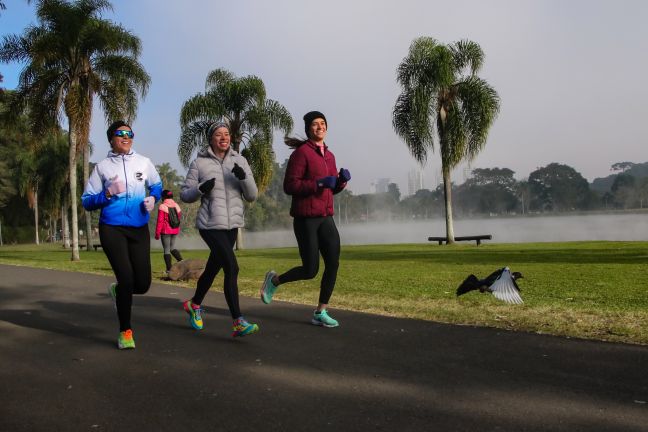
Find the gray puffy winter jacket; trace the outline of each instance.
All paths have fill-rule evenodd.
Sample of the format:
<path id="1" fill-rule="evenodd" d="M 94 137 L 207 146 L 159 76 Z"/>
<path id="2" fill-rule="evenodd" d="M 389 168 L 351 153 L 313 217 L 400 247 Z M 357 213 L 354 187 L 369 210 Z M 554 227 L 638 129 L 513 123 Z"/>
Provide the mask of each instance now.
<path id="1" fill-rule="evenodd" d="M 200 198 L 201 204 L 196 217 L 196 228 L 209 230 L 210 229 L 227 230 L 244 227 L 244 207 L 243 198 L 250 203 L 257 198 L 258 190 L 247 160 L 237 152 L 230 148 L 222 162 L 216 157 L 210 147 L 199 153 L 196 159 L 191 163 L 181 190 L 180 196 L 182 201 L 188 203 L 194 202 Z M 202 194 L 198 187 L 203 183 L 215 177 L 215 184 L 212 190 L 206 194 Z M 232 172 L 235 163 L 244 169 L 246 176 L 245 180 L 239 180 Z"/>

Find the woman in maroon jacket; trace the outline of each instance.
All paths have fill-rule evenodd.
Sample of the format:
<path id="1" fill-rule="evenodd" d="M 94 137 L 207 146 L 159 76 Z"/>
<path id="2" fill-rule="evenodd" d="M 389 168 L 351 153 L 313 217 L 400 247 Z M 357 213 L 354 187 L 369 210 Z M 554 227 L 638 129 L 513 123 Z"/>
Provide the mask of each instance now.
<path id="1" fill-rule="evenodd" d="M 351 177 L 349 171 L 343 168 L 338 172 L 336 167 L 335 158 L 324 142 L 327 131 L 327 120 L 321 112 L 313 111 L 304 115 L 306 139 L 286 138 L 286 144 L 295 150 L 290 157 L 284 179 L 284 191 L 292 197 L 290 214 L 294 217 L 293 226 L 299 249 L 302 265 L 291 269 L 279 276 L 274 270 L 267 272 L 260 293 L 262 301 L 267 304 L 271 302 L 274 293 L 279 285 L 289 282 L 315 278 L 319 269 L 319 253 L 323 258 L 325 267 L 320 287 L 319 302 L 311 320 L 312 324 L 327 327 L 338 327 L 338 322 L 327 314 L 327 306 L 335 285 L 339 263 L 340 247 L 340 239 L 334 220 L 333 195 L 343 190 Z"/>

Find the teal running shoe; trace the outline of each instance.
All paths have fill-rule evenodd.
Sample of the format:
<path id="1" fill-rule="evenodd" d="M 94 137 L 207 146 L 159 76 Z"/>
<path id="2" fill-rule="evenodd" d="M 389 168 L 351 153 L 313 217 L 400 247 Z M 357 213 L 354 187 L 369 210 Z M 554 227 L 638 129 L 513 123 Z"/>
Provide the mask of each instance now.
<path id="1" fill-rule="evenodd" d="M 117 294 L 116 291 L 117 287 L 117 283 L 115 282 L 113 283 L 111 283 L 108 288 L 108 293 L 111 298 L 113 302 L 114 309 L 117 310 L 116 303 L 116 298 Z"/>
<path id="2" fill-rule="evenodd" d="M 194 329 L 199 330 L 203 329 L 203 321 L 201 315 L 203 310 L 199 306 L 197 307 L 190 301 L 192 300 L 188 300 L 183 303 L 183 307 L 185 311 L 189 314 L 189 320 L 190 324 Z"/>
<path id="3" fill-rule="evenodd" d="M 276 271 L 271 270 L 266 273 L 264 281 L 261 288 L 260 295 L 261 299 L 263 303 L 267 304 L 271 303 L 274 294 L 277 288 L 272 281 L 273 277 L 276 276 Z"/>
<path id="4" fill-rule="evenodd" d="M 312 318 L 311 323 L 314 325 L 326 327 L 336 327 L 339 325 L 338 321 L 329 316 L 325 309 L 320 312 L 315 311 Z"/>
<path id="5" fill-rule="evenodd" d="M 259 330 L 258 325 L 254 323 L 250 323 L 242 317 L 241 317 L 233 321 L 233 328 L 232 337 L 240 337 L 255 333 Z"/>

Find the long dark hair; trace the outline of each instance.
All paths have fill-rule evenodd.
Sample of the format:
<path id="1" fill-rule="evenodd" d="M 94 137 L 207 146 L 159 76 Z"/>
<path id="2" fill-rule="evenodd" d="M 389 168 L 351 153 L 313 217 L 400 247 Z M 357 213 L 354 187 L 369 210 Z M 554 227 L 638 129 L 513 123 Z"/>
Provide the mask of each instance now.
<path id="1" fill-rule="evenodd" d="M 306 139 L 295 137 L 290 137 L 286 136 L 284 139 L 284 143 L 293 150 L 299 147 L 308 141 L 308 139 Z"/>

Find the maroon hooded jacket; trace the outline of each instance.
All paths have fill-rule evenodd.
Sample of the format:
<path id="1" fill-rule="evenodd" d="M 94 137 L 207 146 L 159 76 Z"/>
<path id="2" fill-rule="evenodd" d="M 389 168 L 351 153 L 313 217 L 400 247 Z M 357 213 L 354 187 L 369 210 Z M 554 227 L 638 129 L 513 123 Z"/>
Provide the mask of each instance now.
<path id="1" fill-rule="evenodd" d="M 321 188 L 317 187 L 317 180 L 327 176 L 338 176 L 334 155 L 324 145 L 324 154 L 320 153 L 318 146 L 309 140 L 295 149 L 289 159 L 284 179 L 284 189 L 285 193 L 292 196 L 290 215 L 294 217 L 321 217 L 334 215 L 333 196 L 345 189 L 346 183 L 338 181 L 335 189 Z"/>

